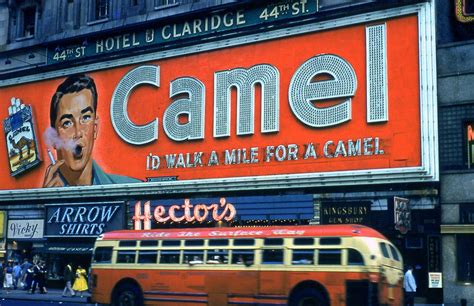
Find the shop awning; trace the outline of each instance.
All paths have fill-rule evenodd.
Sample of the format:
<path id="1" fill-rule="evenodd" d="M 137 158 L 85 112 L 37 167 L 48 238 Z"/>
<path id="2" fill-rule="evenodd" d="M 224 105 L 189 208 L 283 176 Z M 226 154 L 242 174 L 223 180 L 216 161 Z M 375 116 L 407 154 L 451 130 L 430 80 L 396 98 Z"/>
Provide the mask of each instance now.
<path id="1" fill-rule="evenodd" d="M 55 242 L 53 243 L 47 243 L 43 249 L 42 252 L 48 253 L 65 254 L 91 254 L 93 250 L 93 244 L 83 243 L 67 243 Z"/>

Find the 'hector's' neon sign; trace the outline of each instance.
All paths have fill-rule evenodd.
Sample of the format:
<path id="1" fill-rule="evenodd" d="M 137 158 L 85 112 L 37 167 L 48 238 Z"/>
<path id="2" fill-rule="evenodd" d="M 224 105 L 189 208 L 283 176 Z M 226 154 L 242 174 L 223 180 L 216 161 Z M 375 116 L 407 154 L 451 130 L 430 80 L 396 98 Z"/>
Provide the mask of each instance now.
<path id="1" fill-rule="evenodd" d="M 236 209 L 232 204 L 227 202 L 225 198 L 220 198 L 219 204 L 215 203 L 209 205 L 201 204 L 192 205 L 189 199 L 185 199 L 183 205 L 172 205 L 167 209 L 165 206 L 159 205 L 154 208 L 153 214 L 151 214 L 151 208 L 150 201 L 145 202 L 143 205 L 143 214 L 140 200 L 135 205 L 135 213 L 132 219 L 134 222 L 134 230 L 151 229 L 151 219 L 154 219 L 158 223 L 164 223 L 168 221 L 179 222 L 190 222 L 195 221 L 202 222 L 206 220 L 211 213 L 213 221 L 230 221 L 236 216 Z"/>

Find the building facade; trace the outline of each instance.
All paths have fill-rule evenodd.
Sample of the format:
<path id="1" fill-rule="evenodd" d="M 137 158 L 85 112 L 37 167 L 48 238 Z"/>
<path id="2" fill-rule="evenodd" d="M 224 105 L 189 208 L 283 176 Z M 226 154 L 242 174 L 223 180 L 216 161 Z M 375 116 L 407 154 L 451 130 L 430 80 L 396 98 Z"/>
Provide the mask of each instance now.
<path id="1" fill-rule="evenodd" d="M 418 299 L 433 303 L 442 302 L 442 289 L 432 285 L 430 273 L 446 273 L 441 260 L 440 207 L 436 66 L 435 1 L 322 0 L 318 1 L 98 1 L 53 0 L 49 1 L 0 1 L 0 23 L 7 31 L 0 35 L 0 98 L 4 132 L 0 139 L 4 145 L 0 199 L 5 218 L 4 249 L 6 258 L 43 257 L 49 262 L 52 277 L 58 277 L 67 258 L 87 266 L 94 239 L 107 230 L 130 228 L 358 223 L 373 227 L 388 237 L 401 250 L 406 264 L 414 265 L 419 285 Z"/>
<path id="2" fill-rule="evenodd" d="M 459 303 L 463 300 L 471 304 L 474 299 L 473 290 L 474 260 L 472 248 L 474 244 L 473 214 L 472 173 L 472 124 L 474 93 L 470 85 L 473 81 L 474 64 L 472 60 L 473 53 L 474 27 L 474 4 L 470 1 L 449 1 L 439 4 L 439 11 L 448 12 L 438 16 L 438 90 L 439 113 L 441 186 L 440 197 L 442 213 L 441 231 L 442 235 L 444 290 L 451 293 L 445 295 L 445 303 Z"/>

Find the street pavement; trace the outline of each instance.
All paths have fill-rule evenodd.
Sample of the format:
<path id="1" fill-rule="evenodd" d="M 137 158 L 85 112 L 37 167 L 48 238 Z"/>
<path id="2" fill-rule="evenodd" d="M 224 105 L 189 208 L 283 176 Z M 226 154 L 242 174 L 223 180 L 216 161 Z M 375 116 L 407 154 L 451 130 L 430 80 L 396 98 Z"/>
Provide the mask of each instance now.
<path id="1" fill-rule="evenodd" d="M 90 298 L 90 293 L 84 291 L 83 297 L 80 297 L 80 293 L 74 297 L 69 296 L 65 297 L 62 296 L 63 289 L 48 289 L 47 293 L 42 294 L 37 291 L 33 294 L 26 290 L 19 289 L 15 290 L 11 290 L 8 292 L 4 289 L 0 289 L 0 300 L 7 301 L 12 300 L 21 300 L 53 302 L 62 302 L 62 304 L 79 303 L 86 304 L 89 296 Z"/>
<path id="2" fill-rule="evenodd" d="M 40 294 L 39 292 L 32 294 L 25 290 L 12 290 L 8 293 L 5 289 L 0 289 L 0 305 L 17 305 L 17 303 L 2 303 L 2 301 L 6 302 L 23 301 L 31 301 L 40 302 L 56 302 L 63 305 L 88 304 L 88 298 L 91 293 L 85 292 L 81 298 L 79 294 L 74 297 L 69 296 L 65 297 L 62 296 L 63 289 L 48 289 L 48 292 L 44 294 Z M 428 304 L 416 303 L 415 306 L 442 306 L 442 304 Z M 96 304 L 89 304 L 90 305 L 98 305 Z M 448 304 L 443 305 L 448 306 Z M 459 306 L 455 304 L 454 305 Z"/>

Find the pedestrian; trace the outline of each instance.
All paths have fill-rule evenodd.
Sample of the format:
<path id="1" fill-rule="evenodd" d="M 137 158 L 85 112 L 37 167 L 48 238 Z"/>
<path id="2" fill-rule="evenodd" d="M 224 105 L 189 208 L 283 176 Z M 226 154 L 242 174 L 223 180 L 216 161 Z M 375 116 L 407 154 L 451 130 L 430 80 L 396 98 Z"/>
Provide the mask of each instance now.
<path id="1" fill-rule="evenodd" d="M 42 282 L 42 269 L 38 260 L 33 267 L 33 280 L 30 292 L 32 294 L 36 293 L 35 292 L 37 287 L 39 288 L 40 292 L 40 293 L 44 293 L 44 288 Z"/>
<path id="2" fill-rule="evenodd" d="M 65 266 L 63 277 L 64 275 L 65 286 L 62 295 L 64 297 L 66 297 L 68 291 L 70 293 L 71 297 L 75 297 L 75 293 L 73 289 L 72 288 L 72 284 L 74 283 L 75 277 L 75 273 L 73 272 L 72 263 L 70 262 Z"/>
<path id="3" fill-rule="evenodd" d="M 21 288 L 21 284 L 22 269 L 18 261 L 16 261 L 13 268 L 13 286 L 15 290 L 20 286 Z"/>
<path id="4" fill-rule="evenodd" d="M 76 291 L 80 292 L 81 297 L 83 297 L 83 293 L 88 290 L 87 279 L 87 273 L 85 269 L 83 269 L 79 264 L 76 271 L 76 278 L 73 285 L 72 289 Z"/>
<path id="5" fill-rule="evenodd" d="M 5 276 L 4 272 L 5 266 L 6 268 L 5 260 L 1 260 L 0 265 L 0 288 L 3 288 L 4 282 L 4 276 Z"/>
<path id="6" fill-rule="evenodd" d="M 23 284 L 23 289 L 25 290 L 29 290 L 31 289 L 32 277 L 32 268 L 33 266 L 26 257 L 21 265 L 21 281 Z"/>
<path id="7" fill-rule="evenodd" d="M 8 294 L 10 291 L 13 287 L 13 262 L 9 260 L 5 268 L 4 269 L 4 287 L 6 290 Z"/>
<path id="8" fill-rule="evenodd" d="M 414 300 L 416 292 L 417 287 L 415 279 L 413 275 L 413 268 L 412 266 L 408 266 L 408 268 L 405 274 L 404 279 L 405 299 L 405 305 L 408 306 L 414 306 Z"/>
<path id="9" fill-rule="evenodd" d="M 47 279 L 47 273 L 46 262 L 42 260 L 41 262 L 40 260 L 40 275 L 39 282 L 38 284 L 40 289 L 40 293 L 47 293 L 46 285 Z"/>

